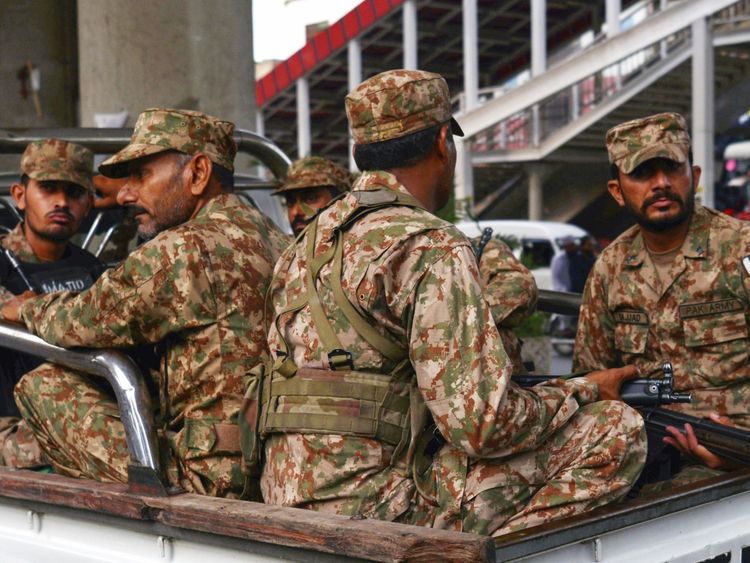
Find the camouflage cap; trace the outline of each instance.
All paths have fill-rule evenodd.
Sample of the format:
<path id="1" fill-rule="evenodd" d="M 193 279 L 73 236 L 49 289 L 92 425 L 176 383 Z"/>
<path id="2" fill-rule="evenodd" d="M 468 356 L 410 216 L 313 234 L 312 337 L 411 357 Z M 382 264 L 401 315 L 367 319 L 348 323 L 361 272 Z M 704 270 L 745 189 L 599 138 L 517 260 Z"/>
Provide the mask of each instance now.
<path id="1" fill-rule="evenodd" d="M 139 116 L 129 144 L 124 148 L 101 164 L 98 169 L 104 176 L 119 177 L 126 175 L 126 162 L 168 150 L 175 150 L 192 155 L 199 152 L 205 154 L 212 162 L 232 171 L 237 148 L 233 138 L 234 124 L 196 111 L 155 108 L 144 110 Z"/>
<path id="2" fill-rule="evenodd" d="M 81 186 L 92 192 L 94 191 L 92 180 L 94 155 L 90 150 L 78 144 L 56 139 L 45 139 L 29 143 L 22 156 L 20 167 L 22 173 L 35 180 L 40 181 L 54 180 L 71 182 Z"/>
<path id="3" fill-rule="evenodd" d="M 438 74 L 416 70 L 392 70 L 375 75 L 362 83 L 346 96 L 345 103 L 346 111 L 355 144 L 366 144 L 398 138 L 450 121 L 453 134 L 463 137 L 463 132 L 453 117 L 448 86 L 444 78 Z"/>
<path id="4" fill-rule="evenodd" d="M 351 178 L 349 172 L 326 158 L 315 156 L 309 156 L 293 162 L 289 168 L 285 179 L 281 187 L 272 194 L 279 195 L 289 191 L 322 186 L 330 186 L 341 192 L 349 191 L 351 187 Z"/>
<path id="5" fill-rule="evenodd" d="M 648 160 L 661 157 L 684 163 L 688 158 L 691 143 L 685 119 L 682 115 L 675 113 L 662 113 L 622 123 L 612 128 L 607 132 L 606 142 L 610 163 L 615 164 L 622 173 L 629 174 L 638 166 Z"/>

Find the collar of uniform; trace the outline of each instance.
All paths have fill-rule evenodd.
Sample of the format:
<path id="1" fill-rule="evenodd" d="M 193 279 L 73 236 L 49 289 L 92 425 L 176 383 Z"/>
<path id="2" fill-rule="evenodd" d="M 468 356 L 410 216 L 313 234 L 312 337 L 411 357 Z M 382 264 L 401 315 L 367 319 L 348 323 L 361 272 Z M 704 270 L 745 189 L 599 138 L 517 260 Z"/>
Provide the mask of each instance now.
<path id="1" fill-rule="evenodd" d="M 398 180 L 393 174 L 385 171 L 367 171 L 362 173 L 353 186 L 351 191 L 359 191 L 357 190 L 368 191 L 377 190 L 386 188 L 402 192 L 406 194 L 411 195 L 405 187 Z"/>
<path id="2" fill-rule="evenodd" d="M 336 231 L 356 210 L 360 206 L 357 198 L 353 196 L 351 192 L 362 191 L 371 191 L 387 189 L 398 191 L 411 195 L 392 173 L 384 171 L 366 171 L 361 174 L 355 182 L 351 191 L 323 210 L 318 219 L 318 240 L 333 240 Z"/>
<path id="3" fill-rule="evenodd" d="M 34 253 L 32 248 L 27 240 L 23 231 L 23 223 L 20 221 L 12 231 L 0 239 L 0 243 L 4 249 L 11 250 L 17 257 L 20 261 L 31 263 L 38 263 L 39 261 Z"/>
<path id="4" fill-rule="evenodd" d="M 696 204 L 695 209 L 686 238 L 681 248 L 682 254 L 686 257 L 699 259 L 706 258 L 708 253 L 709 225 L 709 216 L 707 211 L 701 205 Z M 643 240 L 642 231 L 639 229 L 624 260 L 626 266 L 635 268 L 640 266 L 644 261 L 647 250 Z"/>
<path id="5" fill-rule="evenodd" d="M 206 217 L 217 210 L 232 207 L 246 205 L 237 195 L 230 193 L 223 193 L 209 200 L 199 211 L 196 215 L 193 220 Z"/>

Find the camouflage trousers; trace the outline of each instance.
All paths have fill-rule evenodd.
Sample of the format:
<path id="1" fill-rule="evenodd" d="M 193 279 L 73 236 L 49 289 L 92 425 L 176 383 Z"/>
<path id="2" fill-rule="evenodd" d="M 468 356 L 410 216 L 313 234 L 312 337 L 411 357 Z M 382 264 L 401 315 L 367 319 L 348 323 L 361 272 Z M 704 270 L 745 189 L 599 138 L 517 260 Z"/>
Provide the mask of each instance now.
<path id="1" fill-rule="evenodd" d="M 448 444 L 438 452 L 434 463 L 430 499 L 418 494 L 416 504 L 398 520 L 406 523 L 456 529 L 479 534 L 498 536 L 581 513 L 617 500 L 627 493 L 640 475 L 646 459 L 646 438 L 643 421 L 639 413 L 623 403 L 614 401 L 601 401 L 581 407 L 565 426 L 552 435 L 538 449 L 501 459 L 468 459 Z M 456 485 L 463 480 L 465 484 L 462 496 L 458 497 Z"/>
<path id="2" fill-rule="evenodd" d="M 0 465 L 28 469 L 42 467 L 50 465 L 50 461 L 41 449 L 40 445 L 24 420 L 14 417 L 0 417 Z"/>
<path id="3" fill-rule="evenodd" d="M 50 364 L 44 364 L 23 376 L 15 387 L 15 399 L 23 418 L 57 473 L 109 482 L 127 482 L 127 468 L 130 461 L 124 429 L 112 391 L 104 380 L 84 375 Z M 185 421 L 184 427 L 178 431 L 165 433 L 169 451 L 166 469 L 168 482 L 191 492 L 215 496 L 235 497 L 241 494 L 244 482 L 240 466 L 239 446 L 230 445 L 217 434 L 216 427 L 215 421 L 201 418 L 192 418 Z M 8 436 L 4 447 L 22 449 L 13 445 L 15 434 Z"/>

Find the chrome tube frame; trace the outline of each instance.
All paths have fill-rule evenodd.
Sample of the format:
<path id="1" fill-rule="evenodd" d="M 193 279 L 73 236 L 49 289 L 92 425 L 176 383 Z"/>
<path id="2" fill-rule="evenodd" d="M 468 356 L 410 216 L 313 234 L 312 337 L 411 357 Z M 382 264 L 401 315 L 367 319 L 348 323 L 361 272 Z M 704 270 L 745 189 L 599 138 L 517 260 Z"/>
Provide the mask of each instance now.
<path id="1" fill-rule="evenodd" d="M 93 128 L 71 128 L 43 129 L 12 130 L 0 130 L 0 153 L 11 154 L 21 154 L 30 142 L 45 138 L 56 138 L 81 144 L 98 154 L 115 153 L 129 142 L 133 129 Z M 277 180 L 283 178 L 290 163 L 289 159 L 279 148 L 266 138 L 250 131 L 237 129 L 234 136 L 238 151 L 255 157 L 271 170 Z"/>
<path id="2" fill-rule="evenodd" d="M 88 374 L 105 378 L 113 388 L 126 434 L 126 439 L 131 460 L 129 474 L 138 474 L 138 483 L 130 483 L 140 490 L 154 494 L 166 494 L 164 489 L 151 402 L 149 394 L 140 371 L 132 359 L 122 352 L 111 350 L 83 349 L 68 350 L 48 343 L 17 325 L 0 321 L 0 346 L 33 355 L 62 366 Z"/>

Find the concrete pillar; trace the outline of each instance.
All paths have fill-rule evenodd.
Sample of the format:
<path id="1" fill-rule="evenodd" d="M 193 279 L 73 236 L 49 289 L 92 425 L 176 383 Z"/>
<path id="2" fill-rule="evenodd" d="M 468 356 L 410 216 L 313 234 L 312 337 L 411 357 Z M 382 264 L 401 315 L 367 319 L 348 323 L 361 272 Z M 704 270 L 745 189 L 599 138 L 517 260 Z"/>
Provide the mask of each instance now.
<path id="1" fill-rule="evenodd" d="M 417 11 L 416 0 L 405 0 L 403 7 L 403 49 L 404 53 L 403 64 L 405 69 L 418 69 L 417 44 Z"/>
<path id="2" fill-rule="evenodd" d="M 532 78 L 541 75 L 546 69 L 546 0 L 531 0 L 531 68 Z M 540 141 L 540 113 L 538 105 L 533 105 L 531 109 L 531 145 L 538 148 Z"/>
<path id="3" fill-rule="evenodd" d="M 692 137 L 694 162 L 702 168 L 701 184 L 702 188 L 700 195 L 702 203 L 708 207 L 714 207 L 714 123 L 715 115 L 714 92 L 714 51 L 709 18 L 702 18 L 692 23 Z"/>
<path id="4" fill-rule="evenodd" d="M 296 98 L 297 120 L 298 158 L 302 158 L 310 155 L 311 151 L 311 129 L 310 116 L 309 85 L 306 77 L 301 77 L 296 82 Z"/>
<path id="5" fill-rule="evenodd" d="M 464 80 L 464 93 L 465 107 L 462 109 L 467 112 L 475 108 L 478 104 L 479 75 L 478 60 L 478 29 L 477 0 L 463 0 L 463 28 Z"/>
<path id="6" fill-rule="evenodd" d="M 546 70 L 546 0 L 531 0 L 531 70 L 532 76 L 538 76 Z"/>
<path id="7" fill-rule="evenodd" d="M 660 57 L 664 59 L 668 56 L 667 41 L 663 39 L 660 43 Z M 668 0 L 660 0 L 659 7 L 659 11 L 664 11 L 667 7 Z"/>
<path id="8" fill-rule="evenodd" d="M 528 219 L 538 221 L 543 219 L 543 182 L 542 171 L 539 166 L 531 165 L 527 166 L 528 186 Z"/>
<path id="9" fill-rule="evenodd" d="M 457 152 L 455 176 L 455 207 L 456 217 L 460 219 L 467 217 L 467 210 L 473 210 L 473 169 L 471 161 L 470 140 L 454 137 Z"/>
<path id="10" fill-rule="evenodd" d="M 259 107 L 256 110 L 256 119 L 255 132 L 261 136 L 265 136 L 265 127 L 263 111 Z"/>
<path id="11" fill-rule="evenodd" d="M 616 36 L 620 31 L 620 26 L 619 21 L 621 9 L 621 0 L 606 0 L 606 4 L 605 9 L 606 13 L 607 33 L 607 37 L 610 38 Z"/>
<path id="12" fill-rule="evenodd" d="M 571 121 L 578 119 L 580 115 L 580 84 L 576 82 L 570 89 L 571 94 L 570 105 L 570 109 Z"/>
<path id="13" fill-rule="evenodd" d="M 0 0 L 0 25 L 3 35 L 0 60 L 0 112 L 2 128 L 69 127 L 78 126 L 76 109 L 77 71 L 75 0 L 40 0 L 28 1 Z M 40 88 L 36 94 L 40 115 L 26 81 L 27 91 L 26 98 L 21 93 L 22 84 L 18 76 L 19 72 L 26 71 L 28 61 L 39 71 Z M 0 156 L 0 161 L 7 162 L 6 170 L 16 170 L 20 160 L 19 154 L 6 157 Z"/>
<path id="14" fill-rule="evenodd" d="M 132 125 L 139 112 L 148 107 L 160 106 L 196 109 L 234 122 L 239 128 L 255 129 L 255 98 L 251 3 L 244 0 L 225 0 L 221 2 L 206 2 L 202 0 L 161 0 L 157 2 L 134 2 L 118 0 L 78 0 L 77 6 L 81 125 L 94 126 L 94 113 L 109 113 L 127 110 L 129 114 L 128 123 Z"/>
<path id="15" fill-rule="evenodd" d="M 362 82 L 362 63 L 361 44 L 359 39 L 354 39 L 349 42 L 347 47 L 348 61 L 348 89 L 351 91 Z M 355 172 L 358 170 L 353 157 L 353 140 L 350 133 L 349 138 L 349 167 L 350 171 Z"/>

